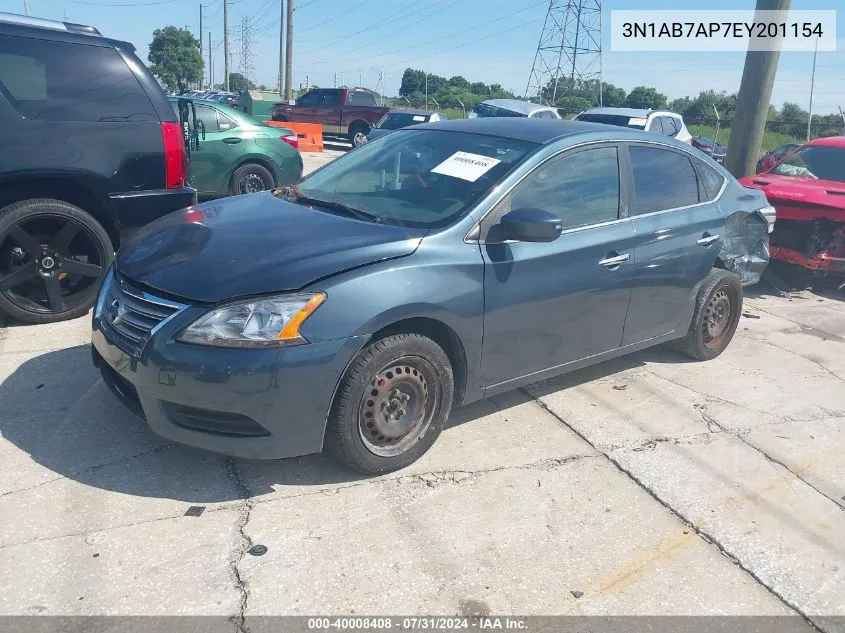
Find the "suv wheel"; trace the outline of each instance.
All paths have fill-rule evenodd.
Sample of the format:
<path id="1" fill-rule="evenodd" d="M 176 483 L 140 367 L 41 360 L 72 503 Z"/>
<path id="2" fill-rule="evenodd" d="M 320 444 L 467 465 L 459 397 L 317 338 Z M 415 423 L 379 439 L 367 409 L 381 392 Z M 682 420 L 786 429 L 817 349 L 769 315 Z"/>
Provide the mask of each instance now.
<path id="1" fill-rule="evenodd" d="M 91 308 L 104 274 L 114 257 L 114 249 L 108 234 L 92 216 L 70 203 L 53 199 L 33 199 L 15 203 L 0 210 L 0 311 L 18 320 L 30 323 L 52 323 L 82 316 Z"/>

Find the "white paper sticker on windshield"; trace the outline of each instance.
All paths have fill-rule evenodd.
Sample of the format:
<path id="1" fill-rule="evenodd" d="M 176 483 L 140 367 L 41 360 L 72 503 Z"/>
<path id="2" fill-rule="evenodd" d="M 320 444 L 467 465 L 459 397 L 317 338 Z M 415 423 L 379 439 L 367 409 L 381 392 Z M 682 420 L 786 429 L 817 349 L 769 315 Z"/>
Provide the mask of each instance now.
<path id="1" fill-rule="evenodd" d="M 470 182 L 474 182 L 479 178 L 502 161 L 482 155 L 458 151 L 441 163 L 432 169 L 430 172 L 462 179 Z"/>
<path id="2" fill-rule="evenodd" d="M 417 122 L 425 121 L 425 117 L 421 115 L 414 115 L 413 117 L 413 121 L 419 121 Z"/>
<path id="3" fill-rule="evenodd" d="M 628 124 L 630 126 L 636 126 L 638 125 L 645 126 L 647 120 L 643 118 L 630 118 Z"/>

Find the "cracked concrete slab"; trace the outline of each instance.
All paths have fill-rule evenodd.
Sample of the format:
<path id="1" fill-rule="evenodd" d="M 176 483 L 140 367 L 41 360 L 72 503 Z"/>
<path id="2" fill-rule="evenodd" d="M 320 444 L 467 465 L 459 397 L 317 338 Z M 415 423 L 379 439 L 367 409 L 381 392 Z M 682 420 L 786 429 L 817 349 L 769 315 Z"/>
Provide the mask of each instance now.
<path id="1" fill-rule="evenodd" d="M 222 510 L 203 514 L 201 518 L 183 517 L 136 524 L 93 533 L 81 534 L 30 545 L 14 546 L 0 549 L 0 569 L 3 575 L 3 590 L 0 594 L 0 614 L 13 615 L 230 615 L 236 612 L 238 600 L 227 558 L 238 538 L 235 526 L 237 510 Z"/>
<path id="2" fill-rule="evenodd" d="M 223 614 L 233 630 L 248 630 L 250 615 L 295 613 L 461 613 L 472 607 L 496 613 L 573 614 L 786 614 L 792 604 L 827 633 L 844 622 L 820 617 L 842 613 L 845 460 L 842 443 L 845 403 L 844 376 L 845 302 L 810 294 L 790 300 L 754 291 L 746 306 L 737 339 L 724 355 L 711 363 L 689 363 L 667 348 L 658 348 L 456 410 L 434 448 L 411 468 L 374 479 L 356 477 L 324 455 L 273 462 L 231 460 L 186 447 L 172 446 L 151 433 L 116 402 L 89 363 L 88 317 L 57 325 L 0 328 L 0 571 L 0 613 Z M 246 553 L 253 544 L 270 548 L 262 557 Z M 182 516 L 191 504 L 204 507 L 197 517 Z"/>
<path id="3" fill-rule="evenodd" d="M 416 463 L 403 470 L 402 474 L 458 470 L 467 471 L 490 470 L 596 453 L 593 449 L 569 431 L 563 428 L 539 406 L 519 392 L 514 391 L 455 410 L 447 425 L 431 450 Z M 328 456 L 321 455 L 277 462 L 235 460 L 244 482 L 257 498 L 301 495 L 315 490 L 359 484 L 373 479 L 354 476 Z M 396 477 L 395 473 L 382 476 L 387 480 Z"/>
<path id="4" fill-rule="evenodd" d="M 742 565 L 791 605 L 805 615 L 845 615 L 845 549 L 841 537 L 845 532 L 845 515 L 840 508 L 784 468 L 767 460 L 736 438 L 721 435 L 705 445 L 680 446 L 662 443 L 646 453 L 619 449 L 612 456 L 648 489 L 692 524 L 711 537 Z"/>
<path id="5" fill-rule="evenodd" d="M 310 497 L 307 504 L 294 499 L 280 499 L 254 506 L 247 529 L 253 542 L 268 546 L 269 552 L 260 558 L 245 557 L 240 571 L 250 589 L 246 621 L 260 614 L 359 613 L 460 613 L 462 603 L 482 604 L 496 614 L 544 613 L 563 614 L 786 614 L 790 611 L 601 457 L 590 456 L 545 469 L 514 468 L 435 479 L 414 475 Z M 577 600 L 571 591 L 584 592 Z"/>

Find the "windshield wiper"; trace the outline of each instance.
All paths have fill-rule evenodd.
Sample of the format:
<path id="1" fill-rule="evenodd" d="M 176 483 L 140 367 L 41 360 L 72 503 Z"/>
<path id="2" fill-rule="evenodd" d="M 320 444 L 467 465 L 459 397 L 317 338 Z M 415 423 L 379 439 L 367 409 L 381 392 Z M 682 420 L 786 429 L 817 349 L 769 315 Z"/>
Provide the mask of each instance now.
<path id="1" fill-rule="evenodd" d="M 365 210 L 359 209 L 337 201 L 319 199 L 297 194 L 292 201 L 296 203 L 302 203 L 320 206 L 334 211 L 338 211 L 352 217 L 359 219 L 367 220 L 376 223 L 382 223 L 384 219 L 380 216 Z"/>

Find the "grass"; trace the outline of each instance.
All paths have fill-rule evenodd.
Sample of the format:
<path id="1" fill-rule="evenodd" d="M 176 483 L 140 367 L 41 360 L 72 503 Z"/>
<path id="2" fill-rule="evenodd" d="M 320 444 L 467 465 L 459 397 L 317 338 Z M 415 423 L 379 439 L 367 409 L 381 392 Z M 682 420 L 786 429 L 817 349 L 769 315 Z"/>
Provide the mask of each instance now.
<path id="1" fill-rule="evenodd" d="M 790 135 L 776 132 L 766 131 L 763 138 L 761 151 L 761 155 L 767 152 L 787 143 L 800 143 L 804 141 Z M 702 136 L 712 139 L 714 131 L 714 126 L 691 124 L 686 126 L 692 136 Z M 726 146 L 730 138 L 730 128 L 720 128 L 718 134 L 718 142 Z"/>

